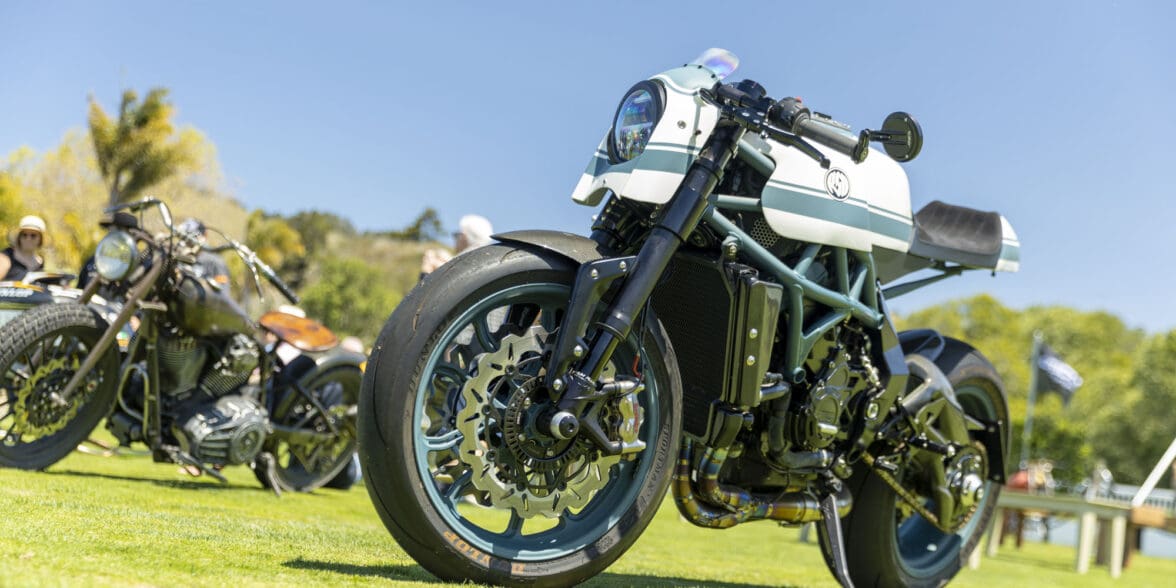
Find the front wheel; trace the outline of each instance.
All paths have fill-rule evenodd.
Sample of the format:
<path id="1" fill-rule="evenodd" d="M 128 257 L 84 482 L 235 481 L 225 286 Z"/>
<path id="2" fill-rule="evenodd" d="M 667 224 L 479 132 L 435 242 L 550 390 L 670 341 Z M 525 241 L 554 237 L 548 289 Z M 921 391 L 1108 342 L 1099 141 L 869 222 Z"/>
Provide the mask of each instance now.
<path id="1" fill-rule="evenodd" d="M 378 513 L 397 542 L 426 569 L 444 580 L 539 586 L 571 585 L 594 575 L 616 560 L 648 525 L 666 491 L 681 421 L 675 410 L 681 393 L 674 356 L 662 330 L 651 314 L 616 351 L 600 379 L 638 379 L 645 389 L 603 403 L 586 415 L 633 450 L 621 455 L 603 455 L 584 433 L 562 440 L 540 425 L 552 406 L 543 367 L 568 304 L 576 267 L 560 257 L 496 244 L 463 254 L 426 278 L 400 305 L 382 331 L 369 362 L 360 399 L 360 454 L 368 489 Z"/>
<path id="2" fill-rule="evenodd" d="M 876 473 L 861 465 L 849 481 L 855 500 L 855 507 L 843 520 L 847 561 L 852 580 L 856 586 L 890 586 L 931 587 L 944 585 L 958 572 L 988 527 L 997 504 L 1000 485 L 988 478 L 990 465 L 1002 462 L 989 458 L 980 440 L 980 423 L 1008 425 L 1008 411 L 1000 377 L 994 368 L 980 353 L 959 341 L 947 339 L 947 345 L 934 363 L 949 381 L 967 422 L 967 433 L 962 435 L 964 447 L 951 457 L 922 456 L 902 464 L 893 477 L 930 512 L 942 498 L 933 489 L 952 485 L 954 480 L 970 490 L 961 494 L 967 508 L 953 523 L 953 532 L 946 532 L 932 524 L 909 505 Z M 935 417 L 937 425 L 949 420 L 946 414 Z M 918 384 L 915 372 L 912 368 L 912 385 Z"/>
<path id="3" fill-rule="evenodd" d="M 67 399 L 61 393 L 106 330 L 106 323 L 91 309 L 80 304 L 60 303 L 40 306 L 27 311 L 0 329 L 0 404 L 0 466 L 34 470 L 44 469 L 62 459 L 83 441 L 113 406 L 117 389 L 119 362 L 117 348 L 112 345 Z"/>

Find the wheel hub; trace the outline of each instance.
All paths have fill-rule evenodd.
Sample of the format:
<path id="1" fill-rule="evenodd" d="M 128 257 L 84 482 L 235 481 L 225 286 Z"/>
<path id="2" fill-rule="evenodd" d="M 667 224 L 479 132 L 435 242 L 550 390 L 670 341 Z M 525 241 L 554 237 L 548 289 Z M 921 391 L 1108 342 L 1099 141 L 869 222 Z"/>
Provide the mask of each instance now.
<path id="1" fill-rule="evenodd" d="M 958 529 L 968 521 L 985 495 L 984 484 L 984 477 L 986 473 L 984 449 L 981 445 L 977 444 L 962 449 L 953 457 L 948 465 L 948 487 L 956 501 L 953 513 L 952 527 Z"/>
<path id="2" fill-rule="evenodd" d="M 523 367 L 541 360 L 549 332 L 535 325 L 522 334 L 504 336 L 497 350 L 476 358 L 476 375 L 467 380 L 461 390 L 464 406 L 457 415 L 457 427 L 463 434 L 458 458 L 472 471 L 472 486 L 486 493 L 492 505 L 512 509 L 526 519 L 538 515 L 555 518 L 565 510 L 584 507 L 596 492 L 609 483 L 611 466 L 621 461 L 619 456 L 599 456 L 591 442 L 579 436 L 561 439 L 536 424 L 542 412 L 550 409 L 540 375 L 525 375 Z"/>
<path id="3" fill-rule="evenodd" d="M 63 428 L 77 413 L 80 401 L 66 402 L 59 397 L 58 392 L 65 387 L 77 367 L 77 361 L 70 362 L 68 356 L 49 360 L 42 364 L 16 393 L 13 413 L 16 429 L 23 435 L 39 437 L 54 434 Z M 85 390 L 89 390 L 93 385 L 87 381 Z"/>

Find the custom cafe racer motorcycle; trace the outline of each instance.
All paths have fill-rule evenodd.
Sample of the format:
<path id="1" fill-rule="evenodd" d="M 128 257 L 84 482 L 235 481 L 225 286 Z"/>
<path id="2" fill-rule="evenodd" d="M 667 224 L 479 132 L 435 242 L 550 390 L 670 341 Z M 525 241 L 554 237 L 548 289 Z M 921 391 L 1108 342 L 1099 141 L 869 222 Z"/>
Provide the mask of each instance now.
<path id="1" fill-rule="evenodd" d="M 773 99 L 756 81 L 723 82 L 737 62 L 730 53 L 713 49 L 697 61 L 639 82 L 624 95 L 609 130 L 571 196 L 577 203 L 601 207 L 588 238 L 548 230 L 497 234 L 497 243 L 460 255 L 421 282 L 391 315 L 369 359 L 359 400 L 360 455 L 372 501 L 392 535 L 421 565 L 440 578 L 513 585 L 569 585 L 602 571 L 636 541 L 670 488 L 682 517 L 699 526 L 720 529 L 759 519 L 794 525 L 815 522 L 829 569 L 843 585 L 938 586 L 953 577 L 990 522 L 1006 466 L 1008 411 L 1001 381 L 990 363 L 967 343 L 924 330 L 897 333 L 886 310 L 886 300 L 964 270 L 1015 271 L 1020 243 L 1002 215 L 933 201 L 912 216 L 907 178 L 898 164 L 918 155 L 922 134 L 912 117 L 896 112 L 876 131 L 855 132 L 793 98 Z M 935 273 L 897 284 L 893 281 L 923 268 Z M 704 555 L 721 560 L 722 547 Z"/>
<path id="2" fill-rule="evenodd" d="M 64 459 L 106 416 L 106 426 L 122 446 L 141 441 L 150 448 L 155 460 L 189 466 L 224 481 L 219 469 L 232 465 L 249 465 L 263 485 L 274 490 L 310 491 L 332 481 L 352 460 L 356 447 L 355 409 L 364 356 L 338 348 L 336 336 L 316 321 L 277 312 L 266 313 L 254 323 L 218 282 L 205 276 L 197 259 L 205 245 L 200 237 L 175 230 L 168 207 L 157 199 L 148 199 L 110 208 L 109 233 L 99 242 L 94 259 L 97 274 L 77 299 L 30 308 L 0 329 L 0 466 L 38 470 Z M 232 249 L 251 271 L 260 296 L 259 273 L 293 303 L 298 297 L 248 247 L 221 234 Z M 155 236 L 143 228 L 142 218 L 148 210 L 157 210 L 165 229 Z M 127 338 L 126 324 L 138 325 Z"/>

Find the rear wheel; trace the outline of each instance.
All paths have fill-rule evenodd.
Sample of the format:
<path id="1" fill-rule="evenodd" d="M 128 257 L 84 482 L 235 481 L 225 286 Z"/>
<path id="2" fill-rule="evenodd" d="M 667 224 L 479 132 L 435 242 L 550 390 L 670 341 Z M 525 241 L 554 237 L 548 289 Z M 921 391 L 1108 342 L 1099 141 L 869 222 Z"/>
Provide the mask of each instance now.
<path id="1" fill-rule="evenodd" d="M 84 440 L 111 408 L 116 395 L 119 365 L 117 348 L 112 345 L 69 397 L 65 398 L 61 393 L 106 330 L 106 323 L 85 305 L 63 303 L 40 306 L 27 311 L 3 327 L 0 337 L 0 408 L 0 466 L 34 470 L 43 469 L 62 459 Z"/>
<path id="2" fill-rule="evenodd" d="M 544 384 L 544 361 L 567 306 L 576 266 L 560 258 L 495 244 L 461 255 L 430 276 L 398 307 L 377 341 L 365 376 L 360 405 L 361 463 L 376 510 L 398 543 L 424 567 L 442 579 L 541 586 L 575 584 L 606 568 L 630 546 L 652 518 L 666 490 L 680 423 L 674 409 L 681 394 L 673 355 L 657 322 L 651 318 L 618 348 L 601 379 L 635 378 L 646 388 L 602 404 L 596 421 L 631 447 L 645 447 L 620 456 L 604 456 L 584 434 L 561 440 L 537 424 L 552 400 Z"/>
<path id="3" fill-rule="evenodd" d="M 350 465 L 356 450 L 356 435 L 354 417 L 349 413 L 355 405 L 363 373 L 358 366 L 340 365 L 320 372 L 312 371 L 287 390 L 272 419 L 276 430 L 266 441 L 265 450 L 274 456 L 274 478 L 282 490 L 309 492 L 330 482 Z M 265 472 L 259 468 L 254 471 L 264 486 L 270 485 Z"/>
<path id="4" fill-rule="evenodd" d="M 987 477 L 992 461 L 986 454 L 977 432 L 977 422 L 1008 424 L 1008 411 L 1000 378 L 991 364 L 977 351 L 958 341 L 948 339 L 946 348 L 934 362 L 951 383 L 958 401 L 969 421 L 970 444 L 951 457 L 940 458 L 945 465 L 938 469 L 913 460 L 901 466 L 893 477 L 928 510 L 935 511 L 937 500 L 934 496 L 935 478 L 945 472 L 948 480 L 959 480 L 962 486 L 980 489 L 965 493 L 967 513 L 959 516 L 952 532 L 946 532 L 931 523 L 905 501 L 881 478 L 863 464 L 849 481 L 855 500 L 855 507 L 843 520 L 848 565 L 853 583 L 859 586 L 942 586 L 956 575 L 990 524 L 1001 486 Z"/>

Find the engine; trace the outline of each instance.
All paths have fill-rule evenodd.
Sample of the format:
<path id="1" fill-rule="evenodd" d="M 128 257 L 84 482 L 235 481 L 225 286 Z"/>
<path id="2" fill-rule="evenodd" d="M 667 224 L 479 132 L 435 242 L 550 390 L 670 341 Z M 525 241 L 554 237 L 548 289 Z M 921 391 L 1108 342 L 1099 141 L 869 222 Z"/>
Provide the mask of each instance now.
<path id="1" fill-rule="evenodd" d="M 862 405 L 858 402 L 869 396 L 868 391 L 881 389 L 880 376 L 870 360 L 868 339 L 857 330 L 850 328 L 837 328 L 818 344 L 806 364 L 807 386 L 795 386 L 790 397 L 776 400 L 769 410 L 768 425 L 763 434 L 762 443 L 763 455 L 772 467 L 782 471 L 827 467 L 844 448 L 837 443 L 852 438 L 858 433 L 853 430 L 854 409 Z"/>
<path id="2" fill-rule="evenodd" d="M 260 451 L 268 431 L 268 416 L 265 409 L 254 399 L 248 382 L 259 361 L 258 344 L 248 336 L 237 334 L 221 340 L 188 336 L 177 330 L 160 336 L 158 345 L 164 398 L 164 410 L 171 418 L 171 432 L 182 450 L 201 462 L 217 465 L 231 465 L 251 462 Z"/>
<path id="3" fill-rule="evenodd" d="M 173 433 L 179 442 L 181 449 L 201 462 L 217 465 L 231 465 L 251 463 L 260 451 L 267 435 L 268 418 L 265 409 L 250 397 L 233 394 L 220 397 L 213 405 L 204 404 L 183 419 L 173 423 Z"/>

